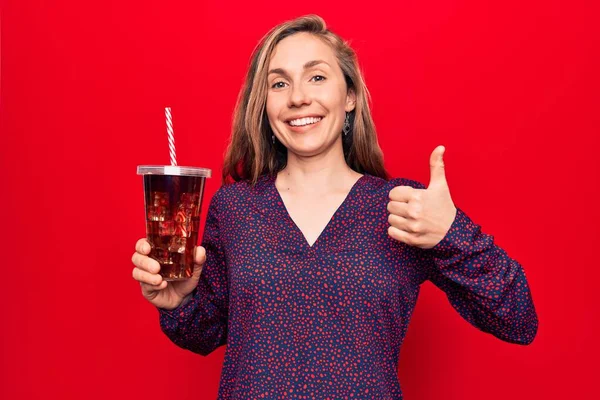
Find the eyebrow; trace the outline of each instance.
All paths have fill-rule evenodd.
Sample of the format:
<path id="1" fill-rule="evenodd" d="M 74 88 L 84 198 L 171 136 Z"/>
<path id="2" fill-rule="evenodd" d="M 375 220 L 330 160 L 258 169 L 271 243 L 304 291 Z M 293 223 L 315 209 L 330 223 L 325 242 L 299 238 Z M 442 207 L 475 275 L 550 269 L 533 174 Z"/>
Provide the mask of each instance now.
<path id="1" fill-rule="evenodd" d="M 329 66 L 329 65 L 326 61 L 322 60 L 313 60 L 306 62 L 303 67 L 304 71 L 311 68 L 319 64 L 323 63 Z M 274 68 L 276 69 L 271 69 L 268 73 L 268 75 L 275 74 L 279 74 L 289 78 L 289 75 L 284 69 L 280 68 Z"/>

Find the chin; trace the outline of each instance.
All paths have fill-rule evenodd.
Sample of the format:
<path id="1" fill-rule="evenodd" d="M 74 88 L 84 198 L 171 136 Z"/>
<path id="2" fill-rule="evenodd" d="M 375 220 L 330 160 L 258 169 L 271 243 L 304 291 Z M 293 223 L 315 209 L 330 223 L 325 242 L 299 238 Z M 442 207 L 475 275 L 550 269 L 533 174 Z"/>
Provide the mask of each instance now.
<path id="1" fill-rule="evenodd" d="M 295 140 L 287 146 L 289 152 L 291 152 L 300 156 L 307 157 L 317 155 L 321 153 L 331 147 L 336 145 L 336 141 L 340 138 L 335 139 L 329 138 L 329 141 L 324 138 L 317 135 L 309 135 L 295 138 Z"/>
<path id="2" fill-rule="evenodd" d="M 309 143 L 302 145 L 298 145 L 292 146 L 288 148 L 288 152 L 291 152 L 299 156 L 308 157 L 317 155 L 321 153 L 327 149 L 327 143 Z"/>
<path id="3" fill-rule="evenodd" d="M 295 147 L 291 148 L 288 148 L 288 153 L 292 153 L 299 156 L 305 157 L 309 157 L 314 156 L 320 153 L 321 152 L 321 148 L 317 147 L 316 148 L 310 147 Z"/>

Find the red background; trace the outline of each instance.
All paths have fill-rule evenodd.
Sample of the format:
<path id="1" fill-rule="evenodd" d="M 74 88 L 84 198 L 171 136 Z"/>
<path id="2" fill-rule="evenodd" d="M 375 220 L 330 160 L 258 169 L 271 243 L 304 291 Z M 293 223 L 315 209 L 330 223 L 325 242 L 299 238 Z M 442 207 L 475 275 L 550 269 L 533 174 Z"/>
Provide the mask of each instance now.
<path id="1" fill-rule="evenodd" d="M 595 1 L 507 0 L 500 2 L 463 1 L 339 2 L 268 3 L 213 1 L 48 1 L 18 0 L 1 2 L 1 188 L 2 291 L 0 399 L 101 399 L 139 398 L 216 399 L 224 346 L 205 358 L 174 346 L 160 331 L 157 311 L 141 297 L 139 285 L 131 277 L 134 243 L 145 234 L 141 177 L 136 175 L 136 165 L 169 163 L 163 107 L 172 106 L 179 164 L 213 168 L 202 211 L 220 184 L 221 159 L 230 132 L 233 107 L 255 44 L 273 25 L 310 12 L 318 13 L 356 49 L 373 97 L 373 115 L 391 174 L 429 183 L 429 155 L 438 144 L 445 144 L 447 177 L 454 201 L 526 270 L 540 320 L 538 336 L 530 346 L 509 345 L 468 325 L 450 306 L 444 294 L 429 282 L 425 283 L 401 353 L 399 375 L 406 399 L 593 399 L 597 395 L 598 323 L 598 266 L 599 142 L 598 15 Z"/>

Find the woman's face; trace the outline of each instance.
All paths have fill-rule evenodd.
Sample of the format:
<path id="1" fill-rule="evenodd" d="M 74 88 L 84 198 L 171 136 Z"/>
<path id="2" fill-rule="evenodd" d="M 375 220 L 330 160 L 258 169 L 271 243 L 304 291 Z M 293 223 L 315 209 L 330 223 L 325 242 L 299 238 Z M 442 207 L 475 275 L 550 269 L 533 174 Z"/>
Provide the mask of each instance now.
<path id="1" fill-rule="evenodd" d="M 355 96 L 352 91 L 348 92 L 342 71 L 331 48 L 322 41 L 309 33 L 301 32 L 287 37 L 278 43 L 274 50 L 268 69 L 268 92 L 266 109 L 270 125 L 276 137 L 289 151 L 301 156 L 312 156 L 321 153 L 340 141 L 346 113 L 352 111 L 355 106 Z M 302 117 L 316 117 L 303 120 Z"/>

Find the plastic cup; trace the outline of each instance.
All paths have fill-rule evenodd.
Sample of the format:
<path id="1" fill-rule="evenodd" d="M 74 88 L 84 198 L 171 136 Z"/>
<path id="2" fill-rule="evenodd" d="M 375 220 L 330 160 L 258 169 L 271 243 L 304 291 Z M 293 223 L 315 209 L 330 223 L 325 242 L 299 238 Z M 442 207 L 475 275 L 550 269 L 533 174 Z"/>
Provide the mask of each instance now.
<path id="1" fill-rule="evenodd" d="M 205 183 L 205 179 L 211 177 L 211 169 L 183 166 L 169 166 L 148 165 L 137 167 L 137 175 L 143 175 L 143 185 L 145 202 L 146 230 L 147 239 L 151 246 L 151 251 L 149 256 L 160 263 L 160 274 L 164 280 L 171 281 L 183 280 L 191 277 L 193 270 L 193 252 L 198 240 L 200 221 L 200 215 Z"/>

